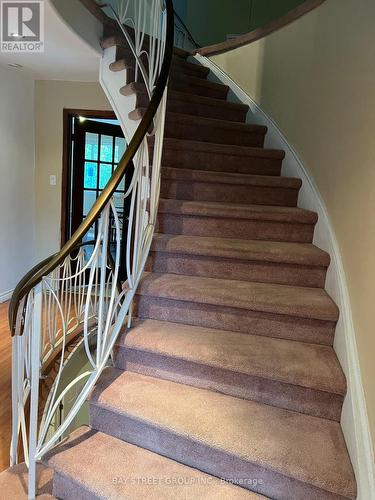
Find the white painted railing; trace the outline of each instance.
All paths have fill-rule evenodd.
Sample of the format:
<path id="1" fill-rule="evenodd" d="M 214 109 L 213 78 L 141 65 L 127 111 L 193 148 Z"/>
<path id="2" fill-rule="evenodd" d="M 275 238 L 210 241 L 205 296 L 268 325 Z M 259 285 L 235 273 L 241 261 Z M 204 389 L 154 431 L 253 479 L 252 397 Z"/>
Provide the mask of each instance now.
<path id="1" fill-rule="evenodd" d="M 110 9 L 120 28 L 125 45 L 130 48 L 135 66 L 136 79 L 143 81 L 151 101 L 146 113 L 135 133 L 125 132 L 129 145 L 112 178 L 81 226 L 59 253 L 37 267 L 21 281 L 12 299 L 10 318 L 13 337 L 12 372 L 12 426 L 11 465 L 24 459 L 29 469 L 29 499 L 36 498 L 36 464 L 65 434 L 104 369 L 110 361 L 115 342 L 123 326 L 131 323 L 131 305 L 147 259 L 156 223 L 160 188 L 160 170 L 165 117 L 167 81 L 173 44 L 173 9 L 171 0 L 129 0 L 110 4 Z M 130 167 L 134 167 L 133 179 L 124 197 L 130 197 L 130 207 L 126 251 L 127 282 L 122 287 L 118 280 L 121 254 L 121 234 L 119 218 L 112 194 Z M 80 341 L 74 345 L 84 349 L 88 369 L 66 385 L 62 383 L 69 345 L 79 337 Z M 51 363 L 59 367 L 46 399 L 40 395 L 41 383 Z M 61 401 L 73 389 L 77 395 L 75 401 L 61 423 L 56 417 Z M 91 227 L 86 221 L 98 221 L 98 233 L 95 241 L 84 243 Z M 68 357 L 76 355 L 74 350 Z"/>

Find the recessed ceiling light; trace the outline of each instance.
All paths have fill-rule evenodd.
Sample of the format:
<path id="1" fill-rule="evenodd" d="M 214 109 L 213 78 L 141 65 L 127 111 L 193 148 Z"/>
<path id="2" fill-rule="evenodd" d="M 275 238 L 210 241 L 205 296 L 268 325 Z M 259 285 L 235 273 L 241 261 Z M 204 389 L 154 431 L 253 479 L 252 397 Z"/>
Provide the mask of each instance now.
<path id="1" fill-rule="evenodd" d="M 8 66 L 15 69 L 21 69 L 24 67 L 20 64 L 16 63 L 9 63 Z"/>

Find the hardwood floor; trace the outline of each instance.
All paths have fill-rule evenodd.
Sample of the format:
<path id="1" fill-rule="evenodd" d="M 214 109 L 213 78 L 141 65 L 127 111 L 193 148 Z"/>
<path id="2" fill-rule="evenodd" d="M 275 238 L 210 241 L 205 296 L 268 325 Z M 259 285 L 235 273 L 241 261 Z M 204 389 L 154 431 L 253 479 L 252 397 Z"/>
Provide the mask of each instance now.
<path id="1" fill-rule="evenodd" d="M 8 302 L 6 303 L 0 304 L 0 396 L 0 472 L 9 467 L 9 457 L 11 418 L 11 338 L 9 330 L 7 313 L 8 311 Z"/>

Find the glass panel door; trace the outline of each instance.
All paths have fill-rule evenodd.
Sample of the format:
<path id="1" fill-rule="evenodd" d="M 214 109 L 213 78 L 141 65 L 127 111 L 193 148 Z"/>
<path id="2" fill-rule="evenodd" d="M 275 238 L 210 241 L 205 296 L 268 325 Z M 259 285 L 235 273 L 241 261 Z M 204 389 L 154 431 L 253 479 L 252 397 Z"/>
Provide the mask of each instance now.
<path id="1" fill-rule="evenodd" d="M 71 208 L 70 233 L 72 234 L 86 217 L 98 197 L 107 184 L 125 151 L 126 145 L 120 126 L 103 122 L 88 119 L 83 121 L 79 117 L 74 118 L 72 138 L 74 142 L 72 159 Z M 128 201 L 123 198 L 131 178 L 131 171 L 120 184 L 115 193 L 116 205 L 120 223 L 122 253 L 124 254 L 126 235 L 127 231 Z M 97 221 L 83 239 L 86 241 L 93 241 L 97 238 L 98 225 Z M 112 220 L 110 230 L 111 248 L 114 252 L 116 244 L 113 240 L 115 233 L 114 221 Z M 123 280 L 125 276 L 125 255 L 121 255 L 122 264 L 120 272 Z M 87 250 L 88 255 L 92 251 L 92 247 L 88 245 Z"/>

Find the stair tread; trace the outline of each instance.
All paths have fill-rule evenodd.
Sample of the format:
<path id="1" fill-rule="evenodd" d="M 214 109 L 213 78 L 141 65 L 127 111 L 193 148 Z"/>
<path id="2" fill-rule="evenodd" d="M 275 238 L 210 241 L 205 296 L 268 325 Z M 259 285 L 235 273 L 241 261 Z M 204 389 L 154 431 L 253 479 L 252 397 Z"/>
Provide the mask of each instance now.
<path id="1" fill-rule="evenodd" d="M 135 321 L 133 327 L 122 335 L 118 342 L 118 346 L 123 348 L 141 350 L 235 372 L 248 375 L 296 385 L 303 387 L 344 395 L 346 390 L 345 378 L 334 351 L 332 347 L 261 336 L 251 335 L 161 321 L 147 319 Z"/>
<path id="2" fill-rule="evenodd" d="M 183 72 L 185 69 L 194 71 L 197 74 L 201 74 L 202 78 L 206 78 L 210 71 L 207 67 L 184 60 L 180 58 L 175 57 L 172 61 L 171 72 L 172 75 L 175 70 L 182 69 Z"/>
<path id="3" fill-rule="evenodd" d="M 28 500 L 27 488 L 28 478 L 28 469 L 25 463 L 19 463 L 19 464 L 12 466 L 7 469 L 0 472 L 0 497 L 4 500 Z M 36 466 L 37 474 L 37 500 L 57 500 L 52 494 L 53 471 L 42 464 L 38 462 Z"/>
<path id="4" fill-rule="evenodd" d="M 228 108 L 237 109 L 246 112 L 250 108 L 246 105 L 241 103 L 234 103 L 229 101 L 225 101 L 221 99 L 218 99 L 211 97 L 197 95 L 171 89 L 168 92 L 168 101 L 173 100 L 181 100 L 179 101 L 198 103 Z"/>
<path id="5" fill-rule="evenodd" d="M 285 222 L 292 222 L 304 224 L 315 224 L 317 221 L 317 213 L 296 207 L 285 207 L 261 205 L 244 205 L 231 203 L 194 201 L 164 199 L 160 199 L 159 209 L 159 213 L 168 213 L 197 216 L 211 217 L 234 218 L 250 219 Z"/>
<path id="6" fill-rule="evenodd" d="M 275 176 L 268 176 L 249 174 L 242 174 L 227 172 L 220 172 L 201 170 L 167 167 L 163 167 L 162 172 L 162 176 L 165 178 L 183 181 L 222 184 L 229 184 L 273 187 L 299 189 L 303 182 L 298 178 Z"/>
<path id="7" fill-rule="evenodd" d="M 200 86 L 216 90 L 229 91 L 229 86 L 224 84 L 215 82 L 202 78 L 190 75 L 185 74 L 181 75 L 181 76 L 173 72 L 170 76 L 170 81 L 173 83 L 178 83 L 183 82 L 184 84 L 188 84 Z"/>
<path id="8" fill-rule="evenodd" d="M 255 261 L 271 262 L 326 267 L 330 264 L 330 255 L 312 244 L 237 239 L 232 238 L 202 237 L 156 233 L 151 248 L 152 251 L 194 255 L 198 255 Z"/>
<path id="9" fill-rule="evenodd" d="M 265 313 L 276 314 L 328 321 L 338 321 L 338 307 L 323 289 L 265 283 L 249 282 L 242 281 L 161 273 L 145 273 L 137 291 L 140 296 L 149 296 L 181 301 L 192 302 L 257 311 Z"/>
<path id="10" fill-rule="evenodd" d="M 244 156 L 266 158 L 272 158 L 283 159 L 285 156 L 285 152 L 281 150 L 263 148 L 247 146 L 229 145 L 225 144 L 211 143 L 186 139 L 168 138 L 164 138 L 164 147 L 172 148 L 177 150 L 186 149 L 189 151 L 197 151 L 217 153 L 224 155 L 237 156 Z"/>
<path id="11" fill-rule="evenodd" d="M 218 479 L 190 467 L 103 433 L 94 431 L 84 426 L 71 434 L 70 438 L 49 454 L 46 461 L 58 473 L 74 482 L 78 483 L 97 498 L 106 498 L 116 500 L 127 498 L 142 500 L 146 498 L 155 499 L 186 499 L 188 494 L 197 499 L 205 498 L 215 500 L 220 497 L 227 500 L 238 499 L 260 499 L 264 497 L 230 484 L 225 484 Z M 171 481 L 182 478 L 187 478 L 185 487 L 180 484 L 173 488 Z M 92 460 L 93 449 L 98 457 L 105 457 L 105 460 Z M 142 481 L 143 477 L 151 481 Z"/>
<path id="12" fill-rule="evenodd" d="M 166 117 L 167 122 L 181 123 L 197 125 L 204 125 L 208 127 L 213 129 L 218 128 L 222 128 L 230 130 L 237 130 L 240 132 L 248 131 L 251 132 L 255 132 L 261 134 L 266 134 L 267 130 L 267 127 L 262 125 L 245 123 L 238 122 L 234 122 L 229 120 L 225 120 L 213 118 L 207 118 L 202 116 L 198 116 L 181 113 L 171 112 L 167 110 Z"/>
<path id="13" fill-rule="evenodd" d="M 355 498 L 355 486 L 350 462 L 340 426 L 337 422 L 301 414 L 185 385 L 110 368 L 103 376 L 92 395 L 90 403 L 144 423 L 149 426 L 165 430 L 172 434 L 226 453 L 262 467 L 333 493 L 351 498 Z"/>

